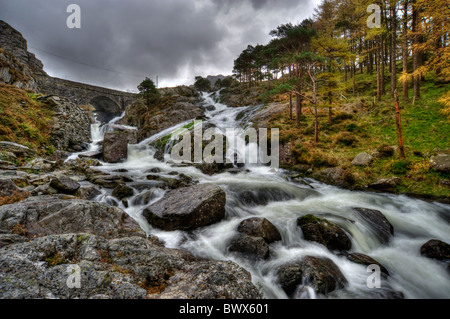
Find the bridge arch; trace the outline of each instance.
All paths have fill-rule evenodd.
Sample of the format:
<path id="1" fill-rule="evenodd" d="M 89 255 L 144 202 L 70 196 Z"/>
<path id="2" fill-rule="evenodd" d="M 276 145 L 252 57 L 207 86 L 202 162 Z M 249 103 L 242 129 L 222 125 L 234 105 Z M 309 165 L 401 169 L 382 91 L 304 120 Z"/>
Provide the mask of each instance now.
<path id="1" fill-rule="evenodd" d="M 94 113 L 97 115 L 97 119 L 102 122 L 106 123 L 115 117 L 120 116 L 123 110 L 123 107 L 110 98 L 105 96 L 96 96 L 90 100 L 89 104 L 91 104 L 95 109 Z"/>

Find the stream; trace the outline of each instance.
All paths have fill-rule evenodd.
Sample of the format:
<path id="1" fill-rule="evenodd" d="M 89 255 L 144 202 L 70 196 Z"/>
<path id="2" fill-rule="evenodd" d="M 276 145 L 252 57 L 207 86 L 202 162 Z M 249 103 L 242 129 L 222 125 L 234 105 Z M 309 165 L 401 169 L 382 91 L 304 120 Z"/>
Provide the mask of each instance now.
<path id="1" fill-rule="evenodd" d="M 153 159 L 155 149 L 148 144 L 185 126 L 189 121 L 169 128 L 135 145 L 128 145 L 128 159 L 124 162 L 116 164 L 103 163 L 98 169 L 112 174 L 120 169 L 135 182 L 144 182 L 149 169 L 160 168 L 159 174 L 166 176 L 173 171 L 190 176 L 201 183 L 208 183 L 220 186 L 227 193 L 226 217 L 218 223 L 192 231 L 164 231 L 151 227 L 142 216 L 142 209 L 164 197 L 166 190 L 158 188 L 152 189 L 149 203 L 143 203 L 137 199 L 145 190 L 140 191 L 136 188 L 132 197 L 128 198 L 128 207 L 110 195 L 112 190 L 102 189 L 102 194 L 94 200 L 119 206 L 138 222 L 142 229 L 148 234 L 156 235 L 164 242 L 166 247 L 185 249 L 198 256 L 218 260 L 232 260 L 250 272 L 254 283 L 260 287 L 266 298 L 277 299 L 289 298 L 277 282 L 275 271 L 277 267 L 305 256 L 324 256 L 332 260 L 339 268 L 348 281 L 346 287 L 325 295 L 316 295 L 311 288 L 300 297 L 307 298 L 389 298 L 394 291 L 401 292 L 405 298 L 450 298 L 450 274 L 443 263 L 420 255 L 420 245 L 434 238 L 450 243 L 450 206 L 436 202 L 432 203 L 399 195 L 352 191 L 331 186 L 306 178 L 309 185 L 290 181 L 286 177 L 288 172 L 257 164 L 249 164 L 239 172 L 227 172 L 209 176 L 192 166 L 177 167 L 167 163 L 171 156 L 166 153 L 164 162 Z M 375 259 L 389 270 L 390 276 L 382 278 L 381 288 L 369 288 L 367 284 L 368 272 L 367 267 L 350 261 L 344 256 L 332 253 L 324 246 L 314 242 L 304 240 L 300 229 L 296 223 L 297 218 L 307 214 L 324 217 L 342 227 L 351 235 L 352 247 L 349 252 L 363 253 Z M 282 240 L 271 244 L 271 257 L 267 260 L 255 261 L 227 251 L 227 241 L 237 234 L 237 226 L 241 221 L 251 217 L 265 217 L 281 232 Z M 259 108 L 254 106 L 233 108 L 216 102 L 213 93 L 202 95 L 204 106 L 212 106 L 205 113 L 206 121 L 215 125 L 216 129 L 223 131 L 227 128 L 248 125 L 249 115 Z M 383 245 L 351 207 L 362 207 L 381 211 L 394 227 L 395 234 L 388 244 Z M 89 151 L 95 151 L 108 126 L 97 122 L 90 127 L 93 141 Z M 244 191 L 253 195 L 254 202 L 250 203 L 242 200 L 241 195 Z M 121 117 L 111 120 L 110 124 L 118 121 Z"/>

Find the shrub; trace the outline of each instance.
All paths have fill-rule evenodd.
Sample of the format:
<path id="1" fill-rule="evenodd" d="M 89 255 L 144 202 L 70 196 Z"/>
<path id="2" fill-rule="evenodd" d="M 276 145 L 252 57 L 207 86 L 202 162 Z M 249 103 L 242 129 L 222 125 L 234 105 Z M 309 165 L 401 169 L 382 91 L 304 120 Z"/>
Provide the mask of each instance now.
<path id="1" fill-rule="evenodd" d="M 402 160 L 398 161 L 395 161 L 391 166 L 391 172 L 394 174 L 398 175 L 402 175 L 406 174 L 409 169 L 411 164 L 410 161 L 406 160 Z"/>

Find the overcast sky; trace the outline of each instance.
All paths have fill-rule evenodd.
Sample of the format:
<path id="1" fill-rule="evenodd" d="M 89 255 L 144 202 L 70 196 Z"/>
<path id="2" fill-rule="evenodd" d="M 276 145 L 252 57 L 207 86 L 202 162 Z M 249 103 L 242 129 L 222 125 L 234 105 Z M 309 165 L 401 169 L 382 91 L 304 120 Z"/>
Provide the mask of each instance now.
<path id="1" fill-rule="evenodd" d="M 248 44 L 266 44 L 270 39 L 269 32 L 278 26 L 289 22 L 296 23 L 311 17 L 321 0 L 54 0 L 0 0 L 0 19 L 5 21 L 21 32 L 28 41 L 29 48 L 44 64 L 44 68 L 50 75 L 81 82 L 123 90 L 134 90 L 146 75 L 153 79 L 158 75 L 160 87 L 192 84 L 196 75 L 204 76 L 222 74 L 226 75 L 231 74 L 234 60 Z M 78 4 L 81 9 L 81 29 L 68 29 L 66 22 L 71 13 L 66 12 L 68 4 Z"/>

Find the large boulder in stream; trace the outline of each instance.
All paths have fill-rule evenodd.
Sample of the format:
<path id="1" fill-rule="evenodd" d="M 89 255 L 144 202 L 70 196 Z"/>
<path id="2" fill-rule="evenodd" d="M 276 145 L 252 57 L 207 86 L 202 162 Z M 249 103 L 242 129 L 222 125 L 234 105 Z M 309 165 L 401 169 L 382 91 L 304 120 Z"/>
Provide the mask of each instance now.
<path id="1" fill-rule="evenodd" d="M 450 245 L 447 243 L 437 239 L 431 239 L 421 246 L 420 251 L 421 255 L 430 258 L 440 260 L 450 260 Z"/>
<path id="2" fill-rule="evenodd" d="M 129 129 L 124 130 L 120 130 L 112 132 L 108 132 L 104 134 L 103 149 L 103 160 L 108 163 L 117 163 L 126 160 L 128 155 L 128 144 L 133 144 L 137 143 L 137 130 Z"/>
<path id="3" fill-rule="evenodd" d="M 279 283 L 288 296 L 292 298 L 297 298 L 304 286 L 308 286 L 314 289 L 315 292 L 321 294 L 326 294 L 335 290 L 344 288 L 348 281 L 342 273 L 339 268 L 331 259 L 324 257 L 305 256 L 303 259 L 283 265 L 277 269 L 276 273 Z"/>
<path id="4" fill-rule="evenodd" d="M 208 184 L 200 184 L 194 186 L 184 187 L 169 191 L 162 199 L 144 209 L 143 215 L 151 225 L 166 230 L 190 230 L 212 224 L 224 218 L 225 212 L 226 194 L 220 187 Z"/>
<path id="5" fill-rule="evenodd" d="M 312 215 L 308 214 L 297 219 L 297 224 L 301 229 L 303 233 L 304 238 L 309 241 L 314 241 L 319 243 L 325 246 L 330 250 L 336 250 L 340 251 L 349 250 L 352 245 L 351 239 L 347 235 L 342 228 L 326 219 L 317 217 Z"/>
<path id="6" fill-rule="evenodd" d="M 282 239 L 279 231 L 270 221 L 265 218 L 257 217 L 253 217 L 244 220 L 240 223 L 237 229 L 238 232 L 246 234 L 250 236 L 263 238 L 268 244 Z"/>
<path id="7" fill-rule="evenodd" d="M 394 234 L 394 228 L 387 218 L 383 215 L 380 211 L 366 208 L 354 207 L 353 209 L 357 214 L 360 217 L 366 222 L 374 234 L 382 244 L 387 244 L 390 240 Z"/>

